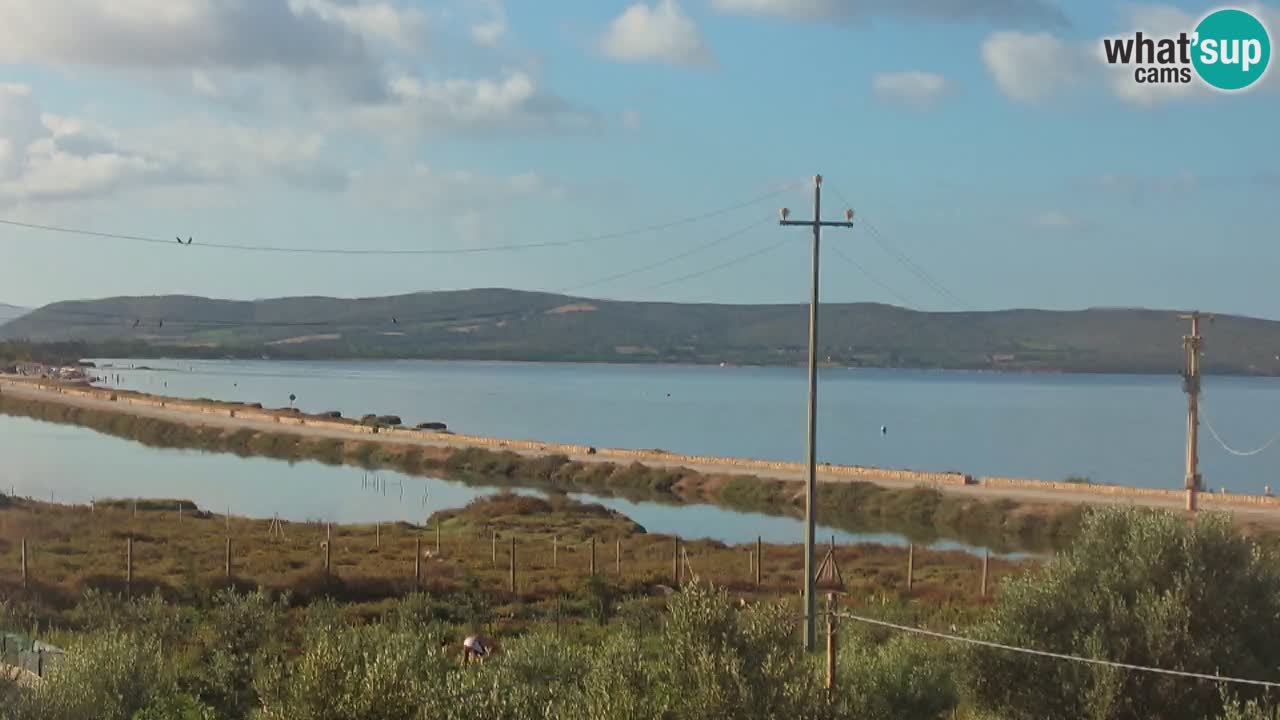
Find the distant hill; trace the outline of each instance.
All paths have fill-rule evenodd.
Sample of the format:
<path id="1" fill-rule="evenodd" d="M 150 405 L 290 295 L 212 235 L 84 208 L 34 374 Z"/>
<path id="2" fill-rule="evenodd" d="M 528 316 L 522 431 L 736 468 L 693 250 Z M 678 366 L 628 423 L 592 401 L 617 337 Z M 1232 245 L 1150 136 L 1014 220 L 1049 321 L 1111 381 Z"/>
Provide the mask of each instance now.
<path id="1" fill-rule="evenodd" d="M 0 326 L 0 340 L 113 342 L 115 352 L 221 357 L 341 358 L 345 357 L 800 365 L 807 357 L 807 307 L 803 305 L 724 305 L 610 301 L 498 288 L 357 299 L 300 297 L 244 302 L 185 296 L 125 297 L 52 304 Z M 877 304 L 825 304 L 821 312 L 821 357 L 833 364 L 852 366 L 1009 369 L 1051 371 L 1177 373 L 1182 365 L 1181 338 L 1187 327 L 1172 310 L 1096 309 L 1077 311 L 1010 310 L 987 312 L 928 313 Z M 1280 375 L 1280 322 L 1221 315 L 1207 330 L 1207 372 Z"/>
<path id="2" fill-rule="evenodd" d="M 30 311 L 26 308 L 0 303 L 0 325 L 14 320 Z"/>

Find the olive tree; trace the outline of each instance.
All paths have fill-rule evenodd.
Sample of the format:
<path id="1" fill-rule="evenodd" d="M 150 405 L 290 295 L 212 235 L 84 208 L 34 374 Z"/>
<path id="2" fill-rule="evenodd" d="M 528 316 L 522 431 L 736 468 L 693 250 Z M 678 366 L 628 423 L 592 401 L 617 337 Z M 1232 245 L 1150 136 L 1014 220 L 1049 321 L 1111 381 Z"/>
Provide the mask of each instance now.
<path id="1" fill-rule="evenodd" d="M 1280 657 L 1280 574 L 1274 561 L 1233 529 L 1227 516 L 1203 514 L 1190 523 L 1176 513 L 1109 509 L 1090 512 L 1075 543 L 1037 572 L 1007 582 L 989 620 L 978 631 L 983 638 L 1006 644 L 1143 666 L 1262 679 L 1276 677 Z M 1026 655 L 979 646 L 967 655 L 968 686 L 975 704 L 1004 718 L 1118 719 L 1127 718 L 1150 720 L 1211 717 L 1223 711 L 1223 700 L 1216 685 L 1192 679 Z"/>

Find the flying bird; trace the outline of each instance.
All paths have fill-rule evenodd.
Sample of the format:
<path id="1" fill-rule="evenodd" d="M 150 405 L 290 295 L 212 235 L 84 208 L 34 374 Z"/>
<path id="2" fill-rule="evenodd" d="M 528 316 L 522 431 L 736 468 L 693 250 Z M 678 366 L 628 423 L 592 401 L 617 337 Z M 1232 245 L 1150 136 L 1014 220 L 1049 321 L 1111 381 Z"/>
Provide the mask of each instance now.
<path id="1" fill-rule="evenodd" d="M 163 328 L 163 319 L 160 319 L 158 325 L 159 328 Z"/>
<path id="2" fill-rule="evenodd" d="M 184 242 L 180 237 L 176 237 L 177 242 L 181 245 L 190 245 L 192 242 L 192 238 L 190 237 Z"/>
<path id="3" fill-rule="evenodd" d="M 140 319 L 135 319 L 132 326 L 133 328 L 137 328 L 138 327 L 140 323 Z"/>
<path id="4" fill-rule="evenodd" d="M 392 320 L 393 322 L 393 324 L 398 325 L 398 320 L 397 318 L 393 316 Z"/>

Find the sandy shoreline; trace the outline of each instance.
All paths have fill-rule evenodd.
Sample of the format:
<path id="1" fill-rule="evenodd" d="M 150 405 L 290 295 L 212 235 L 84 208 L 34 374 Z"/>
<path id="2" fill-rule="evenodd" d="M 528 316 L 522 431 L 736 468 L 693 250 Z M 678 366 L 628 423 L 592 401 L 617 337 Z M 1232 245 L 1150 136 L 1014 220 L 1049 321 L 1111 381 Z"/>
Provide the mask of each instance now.
<path id="1" fill-rule="evenodd" d="M 340 420 L 281 410 L 268 410 L 230 403 L 205 402 L 6 376 L 0 378 L 0 392 L 17 397 L 154 418 L 196 426 L 283 432 L 301 436 L 440 448 L 478 447 L 493 450 L 507 450 L 528 456 L 562 454 L 578 462 L 638 462 L 657 467 L 684 467 L 706 474 L 748 474 L 771 479 L 793 481 L 805 478 L 805 467 L 800 463 L 689 455 L 622 448 L 593 448 L 587 446 L 431 432 L 399 428 L 376 430 L 349 420 Z M 1128 505 L 1177 510 L 1183 507 L 1184 498 L 1181 490 L 1067 484 L 1016 478 L 974 477 L 959 473 L 941 473 L 823 464 L 818 473 L 820 483 L 863 481 L 891 488 L 909 488 L 926 485 L 947 493 L 994 500 L 1001 499 L 1045 503 Z M 1228 510 L 1250 521 L 1280 525 L 1280 500 L 1274 497 L 1202 493 L 1201 508 Z"/>

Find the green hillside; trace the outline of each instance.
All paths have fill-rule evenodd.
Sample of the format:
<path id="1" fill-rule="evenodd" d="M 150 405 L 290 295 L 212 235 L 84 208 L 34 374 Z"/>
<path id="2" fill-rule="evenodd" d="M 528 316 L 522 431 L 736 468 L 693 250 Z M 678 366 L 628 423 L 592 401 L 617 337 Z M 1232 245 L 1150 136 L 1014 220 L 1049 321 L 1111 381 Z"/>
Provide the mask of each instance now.
<path id="1" fill-rule="evenodd" d="M 807 359 L 807 308 L 803 305 L 731 305 L 658 303 L 600 300 L 499 288 L 358 299 L 301 297 L 245 302 L 183 296 L 131 297 L 56 303 L 0 326 L 0 339 L 40 341 L 82 341 L 96 346 L 110 342 L 116 353 L 299 358 L 343 357 L 632 362 L 663 362 L 798 365 Z M 822 307 L 821 356 L 833 364 L 854 366 L 1012 369 L 1053 371 L 1174 373 L 1181 369 L 1181 337 L 1187 326 L 1173 310 L 1107 309 L 1072 311 L 1011 310 L 988 312 L 929 313 L 876 304 L 829 304 Z M 1207 372 L 1280 375 L 1280 322 L 1224 315 L 1205 328 Z"/>

